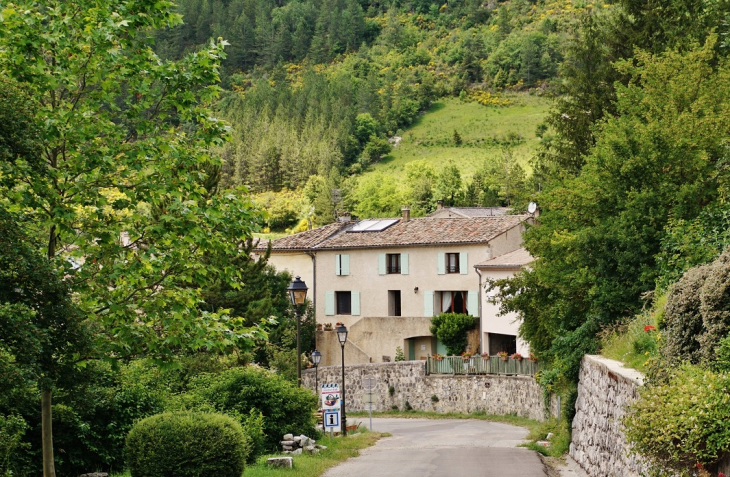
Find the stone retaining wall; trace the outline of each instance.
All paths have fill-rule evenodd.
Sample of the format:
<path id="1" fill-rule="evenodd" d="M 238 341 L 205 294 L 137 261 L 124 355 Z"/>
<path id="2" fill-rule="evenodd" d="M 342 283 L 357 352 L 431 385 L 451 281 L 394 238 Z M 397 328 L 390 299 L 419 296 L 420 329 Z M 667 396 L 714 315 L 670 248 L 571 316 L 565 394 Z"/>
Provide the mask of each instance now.
<path id="1" fill-rule="evenodd" d="M 646 469 L 641 459 L 634 455 L 629 455 L 627 441 L 621 429 L 621 420 L 624 415 L 626 407 L 638 399 L 638 387 L 643 385 L 643 374 L 632 369 L 624 368 L 621 363 L 598 356 L 586 355 L 583 359 L 580 372 L 576 405 L 576 413 L 572 427 L 572 441 L 570 447 L 570 456 L 592 477 L 639 477 Z"/>
<path id="2" fill-rule="evenodd" d="M 413 409 L 424 411 L 470 413 L 476 411 L 500 415 L 513 414 L 541 421 L 545 419 L 545 411 L 542 388 L 530 376 L 468 375 L 426 375 L 425 361 L 405 361 L 401 362 L 365 364 L 346 366 L 347 411 L 366 411 L 367 407 L 363 402 L 362 378 L 367 375 L 375 376 L 377 383 L 375 390 L 376 396 L 373 411 L 386 411 L 396 407 L 403 411 L 407 401 Z M 341 383 L 341 367 L 337 366 L 319 367 L 318 374 L 319 383 Z M 315 369 L 302 371 L 303 386 L 315 390 Z M 551 415 L 557 415 L 557 404 L 554 399 L 551 405 Z M 388 391 L 392 386 L 393 394 Z"/>

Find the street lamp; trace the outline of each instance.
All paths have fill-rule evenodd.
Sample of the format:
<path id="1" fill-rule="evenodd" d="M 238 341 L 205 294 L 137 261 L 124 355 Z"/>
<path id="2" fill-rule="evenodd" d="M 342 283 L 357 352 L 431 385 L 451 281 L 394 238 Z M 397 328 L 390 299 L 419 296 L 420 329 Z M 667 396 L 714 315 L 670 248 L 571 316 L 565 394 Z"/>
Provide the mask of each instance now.
<path id="1" fill-rule="evenodd" d="M 308 289 L 305 283 L 301 280 L 299 276 L 296 276 L 287 289 L 288 290 L 291 302 L 295 309 L 295 313 L 297 329 L 297 355 L 296 359 L 297 363 L 297 383 L 298 387 L 301 387 L 301 367 L 300 322 L 300 310 L 299 306 L 304 304 L 305 302 Z"/>
<path id="2" fill-rule="evenodd" d="M 344 324 L 340 324 L 336 330 L 337 336 L 341 346 L 342 354 L 342 388 L 341 392 L 342 396 L 342 418 L 341 427 L 342 435 L 347 436 L 346 412 L 345 407 L 346 396 L 345 389 L 345 378 L 344 355 L 345 343 L 346 345 L 348 331 Z"/>
<path id="3" fill-rule="evenodd" d="M 318 366 L 321 360 L 321 353 L 316 349 L 312 352 L 311 357 L 311 359 L 313 364 L 315 368 L 315 392 L 319 397 L 318 382 L 318 376 L 317 374 L 318 370 Z"/>

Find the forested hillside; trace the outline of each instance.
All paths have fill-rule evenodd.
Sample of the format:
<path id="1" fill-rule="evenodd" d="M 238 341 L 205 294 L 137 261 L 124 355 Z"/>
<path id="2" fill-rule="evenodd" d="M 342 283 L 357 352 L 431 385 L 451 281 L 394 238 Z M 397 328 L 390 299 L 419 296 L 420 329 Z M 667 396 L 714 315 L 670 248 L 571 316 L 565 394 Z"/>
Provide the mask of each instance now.
<path id="1" fill-rule="evenodd" d="M 333 221 L 335 207 L 357 210 L 364 215 L 393 215 L 405 203 L 413 206 L 417 214 L 432 210 L 438 197 L 452 195 L 438 186 L 438 175 L 449 174 L 439 169 L 418 172 L 434 179 L 417 179 L 405 196 L 382 198 L 391 205 L 368 207 L 357 198 L 367 193 L 356 178 L 392 150 L 387 138 L 399 135 L 438 98 L 449 96 L 487 108 L 500 108 L 513 103 L 505 95 L 528 91 L 542 95 L 553 91 L 570 35 L 582 14 L 609 6 L 562 0 L 551 2 L 513 0 L 506 2 L 373 2 L 313 0 L 291 2 L 260 0 L 233 0 L 229 1 L 183 0 L 177 6 L 184 23 L 158 33 L 155 47 L 162 56 L 175 58 L 198 48 L 215 36 L 229 41 L 223 66 L 225 93 L 218 104 L 219 113 L 233 126 L 233 140 L 225 149 L 224 181 L 229 184 L 247 184 L 254 193 L 267 193 L 258 202 L 287 214 L 271 218 L 270 226 L 281 230 L 295 226 L 300 220 L 314 217 L 315 225 Z M 506 205 L 513 200 L 488 192 L 481 201 L 459 189 L 455 202 L 471 205 Z M 340 189 L 342 202 L 332 202 L 331 189 Z M 493 167 L 480 162 L 468 171 Z M 466 175 L 458 186 L 467 188 Z"/>

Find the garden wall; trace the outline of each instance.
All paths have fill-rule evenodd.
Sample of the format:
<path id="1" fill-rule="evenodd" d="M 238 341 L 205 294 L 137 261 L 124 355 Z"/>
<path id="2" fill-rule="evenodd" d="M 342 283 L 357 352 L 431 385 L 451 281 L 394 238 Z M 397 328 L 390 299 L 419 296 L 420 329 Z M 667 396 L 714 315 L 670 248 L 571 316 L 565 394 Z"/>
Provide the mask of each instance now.
<path id="1" fill-rule="evenodd" d="M 572 427 L 572 441 L 570 447 L 570 456 L 592 477 L 639 477 L 645 469 L 643 461 L 634 455 L 628 456 L 628 446 L 621 428 L 621 421 L 626 407 L 638 398 L 638 387 L 643 385 L 643 374 L 632 369 L 624 368 L 622 364 L 616 361 L 593 355 L 586 355 L 583 359 L 580 372 L 576 405 L 576 412 Z"/>
<path id="2" fill-rule="evenodd" d="M 347 411 L 364 411 L 368 408 L 363 402 L 362 378 L 367 375 L 375 376 L 376 380 L 374 411 L 386 411 L 396 406 L 402 411 L 408 402 L 413 409 L 424 411 L 468 413 L 476 411 L 500 415 L 513 414 L 541 421 L 545 419 L 545 409 L 542 389 L 531 376 L 477 375 L 425 375 L 425 361 L 405 361 L 401 362 L 361 364 L 346 367 Z M 341 383 L 341 366 L 336 366 L 320 367 L 318 371 L 319 383 Z M 303 386 L 315 389 L 315 369 L 309 369 L 302 372 Z M 551 413 L 556 416 L 558 411 L 556 400 L 552 399 Z M 392 385 L 393 395 L 388 391 Z"/>

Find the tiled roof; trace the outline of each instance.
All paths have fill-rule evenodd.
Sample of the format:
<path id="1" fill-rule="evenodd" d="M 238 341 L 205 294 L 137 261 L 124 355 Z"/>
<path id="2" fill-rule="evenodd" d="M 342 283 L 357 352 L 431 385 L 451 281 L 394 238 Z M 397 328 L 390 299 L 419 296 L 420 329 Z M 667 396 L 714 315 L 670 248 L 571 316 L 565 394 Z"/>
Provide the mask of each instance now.
<path id="1" fill-rule="evenodd" d="M 463 217 L 468 218 L 479 217 L 502 216 L 506 215 L 509 210 L 507 207 L 444 207 L 429 214 L 429 217 Z"/>
<path id="2" fill-rule="evenodd" d="M 416 218 L 406 222 L 400 221 L 382 231 L 366 232 L 348 232 L 355 223 L 343 224 L 333 224 L 273 241 L 272 248 L 276 251 L 346 249 L 392 247 L 419 245 L 477 244 L 486 242 L 529 219 L 528 215 L 469 218 Z"/>
<path id="3" fill-rule="evenodd" d="M 280 238 L 272 241 L 272 251 L 295 251 L 310 250 L 328 238 L 342 229 L 352 224 L 352 222 L 336 222 L 321 227 Z M 267 242 L 262 240 L 256 245 L 255 250 L 266 250 Z"/>
<path id="4" fill-rule="evenodd" d="M 519 249 L 485 261 L 474 266 L 477 268 L 519 268 L 534 261 L 534 257 L 524 248 L 519 248 Z"/>

